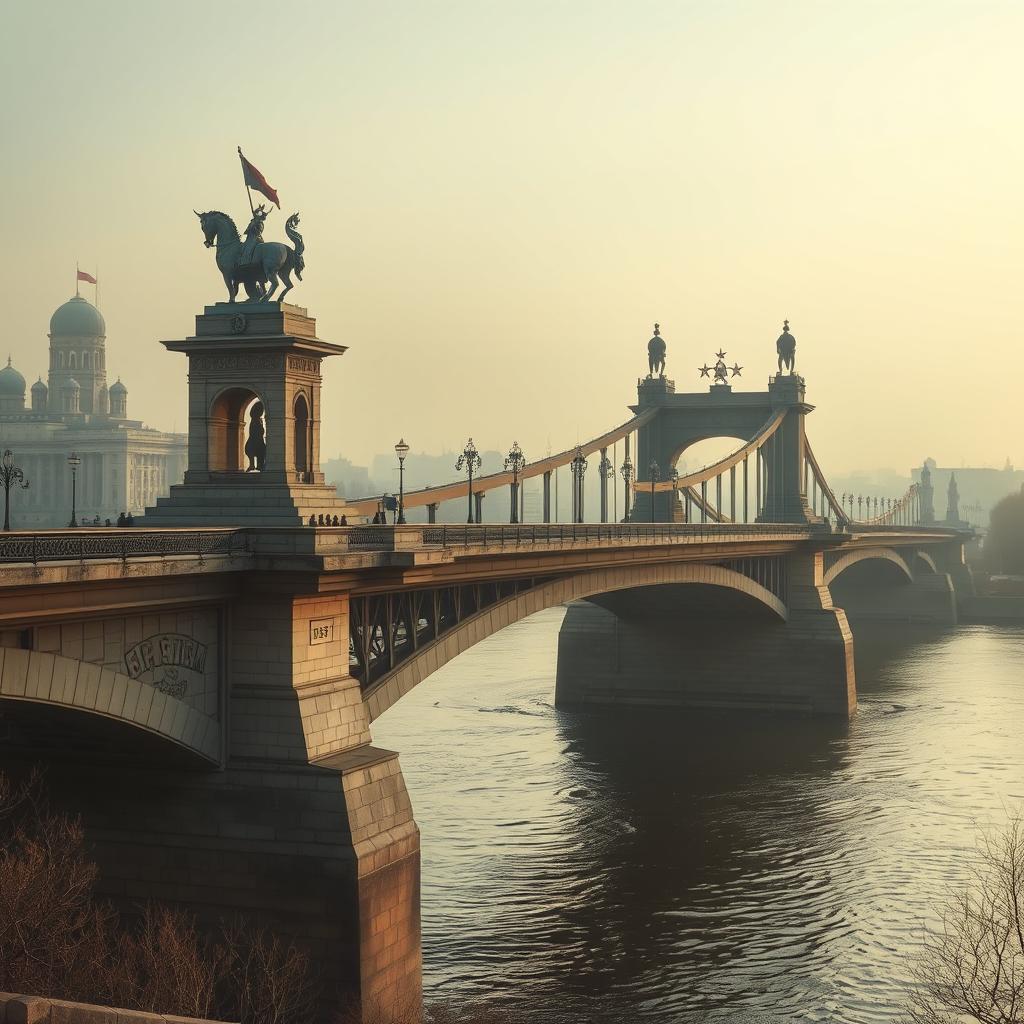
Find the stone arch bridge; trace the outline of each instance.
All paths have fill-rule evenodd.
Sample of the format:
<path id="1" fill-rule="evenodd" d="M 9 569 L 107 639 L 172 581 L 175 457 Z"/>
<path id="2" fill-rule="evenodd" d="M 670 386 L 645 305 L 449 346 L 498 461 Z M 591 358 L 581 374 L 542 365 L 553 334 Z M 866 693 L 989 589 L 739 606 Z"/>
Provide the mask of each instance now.
<path id="1" fill-rule="evenodd" d="M 795 375 L 773 377 L 766 391 L 737 394 L 717 383 L 705 394 L 679 394 L 664 376 L 641 379 L 631 420 L 571 450 L 499 473 L 405 495 L 407 508 L 464 496 L 470 520 L 478 520 L 484 494 L 509 488 L 510 524 L 360 526 L 380 496 L 347 503 L 325 484 L 319 463 L 322 360 L 346 350 L 317 338 L 315 321 L 299 306 L 267 303 L 210 306 L 196 318 L 196 335 L 164 344 L 189 359 L 189 465 L 184 482 L 145 514 L 145 528 L 0 534 L 0 729 L 8 771 L 46 762 L 52 797 L 82 817 L 99 858 L 106 892 L 129 906 L 147 899 L 174 901 L 211 920 L 241 910 L 276 924 L 308 944 L 323 969 L 328 992 L 348 989 L 369 1019 L 385 1024 L 418 1007 L 420 995 L 419 836 L 396 753 L 372 745 L 372 722 L 444 664 L 485 637 L 543 608 L 569 603 L 559 642 L 556 701 L 563 705 L 647 705 L 770 709 L 849 717 L 857 705 L 851 620 L 860 614 L 949 624 L 956 620 L 956 589 L 969 586 L 961 531 L 928 525 L 922 494 L 916 490 L 859 523 L 830 488 L 807 441 L 805 383 Z M 583 523 L 582 487 L 571 524 L 551 524 L 550 475 L 572 464 L 577 485 L 591 453 L 600 453 L 601 522 Z M 627 522 L 608 524 L 608 446 L 621 439 L 627 452 Z M 671 470 L 695 441 L 721 434 L 738 438 L 741 446 L 714 465 L 680 476 Z M 523 523 L 520 481 L 534 475 L 544 479 L 543 523 Z"/>
<path id="2" fill-rule="evenodd" d="M 101 857 L 104 884 L 115 899 L 171 899 L 211 918 L 239 908 L 274 921 L 308 941 L 333 977 L 357 989 L 364 1005 L 395 1014 L 419 993 L 418 832 L 395 753 L 372 746 L 372 722 L 430 674 L 481 639 L 543 608 L 569 603 L 558 650 L 557 703 L 758 708 L 847 716 L 856 708 L 853 638 L 845 606 L 912 621 L 954 622 L 956 582 L 964 580 L 963 535 L 953 530 L 884 524 L 708 522 L 688 523 L 286 528 L 77 531 L 0 537 L 0 727 L 9 766 L 44 760 L 54 789 L 85 820 Z"/>

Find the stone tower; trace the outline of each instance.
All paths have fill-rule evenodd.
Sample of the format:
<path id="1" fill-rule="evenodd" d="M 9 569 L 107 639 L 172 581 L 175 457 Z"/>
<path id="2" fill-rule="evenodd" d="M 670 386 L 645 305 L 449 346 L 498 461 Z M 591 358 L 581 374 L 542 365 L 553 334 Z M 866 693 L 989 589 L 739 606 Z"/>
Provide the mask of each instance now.
<path id="1" fill-rule="evenodd" d="M 928 458 L 923 462 L 920 474 L 919 493 L 920 523 L 925 524 L 931 524 L 935 522 L 934 501 L 934 491 L 931 470 Z"/>
<path id="2" fill-rule="evenodd" d="M 959 509 L 959 493 L 955 473 L 951 473 L 947 494 L 947 502 L 946 523 L 951 524 L 956 524 L 960 522 Z"/>
<path id="3" fill-rule="evenodd" d="M 105 321 L 98 309 L 83 298 L 77 295 L 57 309 L 51 317 L 49 335 L 50 343 L 49 388 L 50 412 L 62 413 L 67 412 L 64 399 L 71 381 L 77 382 L 80 390 L 77 412 L 93 415 L 100 412 L 100 394 L 106 387 L 105 344 Z"/>
<path id="4" fill-rule="evenodd" d="M 183 483 L 146 512 L 145 526 L 226 525 L 306 526 L 311 515 L 321 526 L 349 512 L 333 486 L 326 485 L 320 468 L 321 366 L 323 358 L 344 353 L 347 348 L 316 338 L 316 321 L 302 308 L 285 303 L 215 304 L 196 317 L 196 335 L 163 343 L 168 350 L 188 356 L 189 420 L 188 465 Z M 116 385 L 110 389 L 111 416 L 117 416 Z"/>

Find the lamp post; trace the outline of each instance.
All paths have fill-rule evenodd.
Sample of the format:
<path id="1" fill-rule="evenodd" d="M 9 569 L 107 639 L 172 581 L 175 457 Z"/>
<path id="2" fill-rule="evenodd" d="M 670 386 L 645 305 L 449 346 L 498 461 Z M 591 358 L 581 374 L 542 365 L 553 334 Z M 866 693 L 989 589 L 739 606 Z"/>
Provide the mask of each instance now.
<path id="1" fill-rule="evenodd" d="M 12 485 L 17 485 L 24 489 L 29 487 L 29 481 L 25 479 L 23 470 L 14 464 L 14 457 L 11 449 L 5 449 L 0 462 L 0 479 L 5 489 L 5 509 L 3 531 L 10 531 L 10 492 Z"/>
<path id="2" fill-rule="evenodd" d="M 510 523 L 514 524 L 519 522 L 518 506 L 519 475 L 526 464 L 526 458 L 517 441 L 514 441 L 504 461 L 504 467 L 507 472 L 511 472 L 513 477 L 510 487 Z"/>
<path id="3" fill-rule="evenodd" d="M 71 469 L 72 475 L 72 512 L 69 527 L 73 528 L 78 526 L 76 515 L 76 484 L 77 470 L 81 463 L 81 459 L 76 452 L 72 452 L 67 459 L 67 463 Z"/>
<path id="4" fill-rule="evenodd" d="M 623 522 L 630 522 L 630 493 L 631 487 L 634 477 L 634 467 L 628 453 L 620 468 L 620 474 L 624 482 L 624 511 Z"/>
<path id="5" fill-rule="evenodd" d="M 472 485 L 474 472 L 482 466 L 482 460 L 470 436 L 462 453 L 457 460 L 455 467 L 458 472 L 466 469 L 468 476 L 468 513 L 467 524 L 474 524 L 474 519 L 473 498 L 474 498 Z"/>
<path id="6" fill-rule="evenodd" d="M 584 511 L 584 476 L 588 463 L 578 445 L 575 455 L 570 464 L 573 477 L 573 523 L 582 523 Z"/>
<path id="7" fill-rule="evenodd" d="M 601 522 L 605 524 L 608 520 L 608 480 L 612 478 L 614 473 L 614 467 L 612 462 L 608 457 L 605 449 L 602 454 L 598 467 L 599 476 L 601 480 Z"/>
<path id="8" fill-rule="evenodd" d="M 670 474 L 670 478 L 672 485 L 672 495 L 670 513 L 670 521 L 674 521 L 678 498 L 678 489 L 679 473 L 677 467 L 673 465 Z"/>
<path id="9" fill-rule="evenodd" d="M 399 462 L 400 484 L 400 490 L 398 508 L 397 525 L 406 525 L 406 520 L 404 514 L 404 462 L 409 450 L 409 445 L 404 442 L 404 437 L 395 446 L 395 451 Z"/>
<path id="10" fill-rule="evenodd" d="M 652 460 L 649 465 L 650 480 L 651 488 L 651 511 L 650 520 L 652 524 L 655 522 L 655 491 L 656 485 L 660 478 L 660 468 L 656 460 Z"/>

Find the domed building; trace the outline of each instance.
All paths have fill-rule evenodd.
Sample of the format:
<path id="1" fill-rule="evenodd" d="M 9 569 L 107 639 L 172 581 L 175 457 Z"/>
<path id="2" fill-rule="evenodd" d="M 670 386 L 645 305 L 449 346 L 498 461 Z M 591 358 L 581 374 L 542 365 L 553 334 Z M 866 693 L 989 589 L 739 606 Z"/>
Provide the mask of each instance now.
<path id="1" fill-rule="evenodd" d="M 76 516 L 81 525 L 116 520 L 121 512 L 137 516 L 183 478 L 186 461 L 187 435 L 157 431 L 128 416 L 128 388 L 119 378 L 108 388 L 105 354 L 106 326 L 100 310 L 77 294 L 54 311 L 49 324 L 49 364 L 45 382 L 41 374 L 30 390 L 30 405 L 26 405 L 26 379 L 10 360 L 0 371 L 0 447 L 12 449 L 31 486 L 12 497 L 12 524 L 15 529 L 66 527 L 71 515 L 71 470 L 66 459 L 73 451 L 81 458 L 76 484 Z"/>

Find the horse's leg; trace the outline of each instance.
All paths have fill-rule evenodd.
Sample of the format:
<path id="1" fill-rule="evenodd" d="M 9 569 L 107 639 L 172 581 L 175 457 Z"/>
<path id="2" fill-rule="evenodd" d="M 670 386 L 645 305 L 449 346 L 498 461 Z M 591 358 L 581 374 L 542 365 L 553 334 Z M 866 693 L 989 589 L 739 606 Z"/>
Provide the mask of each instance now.
<path id="1" fill-rule="evenodd" d="M 224 271 L 222 274 L 228 293 L 228 302 L 235 302 L 235 290 L 238 286 L 233 284 L 232 278 L 229 271 Z"/>
<path id="2" fill-rule="evenodd" d="M 267 268 L 266 272 L 270 285 L 269 289 L 262 298 L 262 301 L 270 301 L 279 284 L 276 268 Z"/>
<path id="3" fill-rule="evenodd" d="M 286 265 L 281 272 L 281 278 L 285 286 L 282 292 L 278 296 L 278 301 L 280 302 L 284 301 L 284 298 L 288 291 L 290 291 L 293 286 L 291 282 L 287 265 Z"/>

